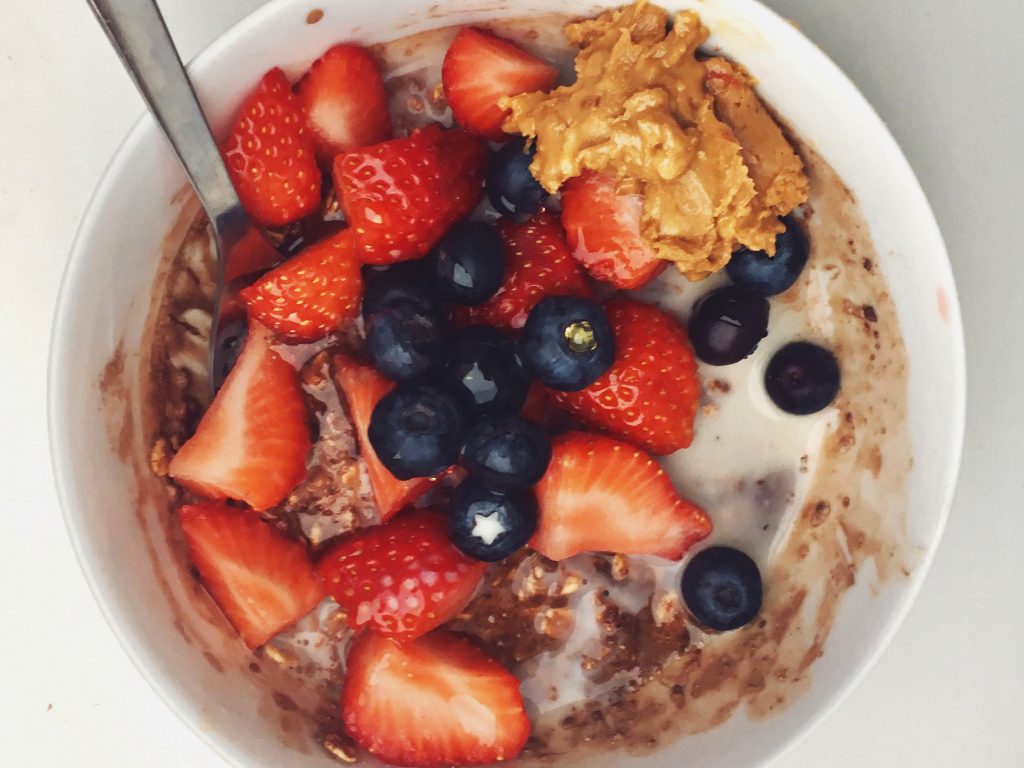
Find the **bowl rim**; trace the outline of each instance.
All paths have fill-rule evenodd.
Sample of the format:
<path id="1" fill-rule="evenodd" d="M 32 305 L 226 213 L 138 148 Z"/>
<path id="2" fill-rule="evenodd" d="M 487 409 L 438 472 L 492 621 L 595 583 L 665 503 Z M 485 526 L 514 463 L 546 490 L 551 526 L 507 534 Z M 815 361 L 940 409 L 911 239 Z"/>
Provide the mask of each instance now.
<path id="1" fill-rule="evenodd" d="M 239 768 L 249 768 L 232 743 L 201 727 L 201 713 L 188 699 L 178 694 L 170 678 L 151 669 L 127 634 L 127 622 L 112 608 L 98 582 L 90 557 L 87 531 L 79 512 L 82 506 L 70 475 L 73 456 L 58 430 L 67 408 L 61 352 L 75 331 L 68 301 L 85 266 L 98 216 L 124 168 L 133 148 L 158 127 L 150 114 L 143 111 L 114 150 L 84 210 L 63 271 L 53 315 L 47 363 L 47 431 L 52 472 L 64 524 L 79 567 L 107 625 L 136 670 L 173 714 L 219 757 Z M 944 536 L 954 498 L 962 456 L 966 419 L 966 359 L 961 307 L 948 252 L 933 211 L 920 182 L 887 125 L 845 72 L 798 28 L 758 0 L 729 0 L 744 16 L 782 23 L 789 31 L 793 43 L 800 46 L 840 84 L 855 107 L 876 119 L 887 150 L 899 165 L 895 170 L 911 182 L 911 193 L 920 197 L 938 247 L 934 264 L 941 283 L 952 289 L 946 297 L 951 361 L 951 391 L 955 407 L 949 415 L 952 440 L 945 453 L 937 523 L 920 563 L 913 569 L 888 625 L 876 636 L 872 651 L 857 662 L 857 670 L 825 696 L 824 704 L 782 739 L 774 750 L 766 753 L 759 763 L 764 767 L 774 763 L 828 719 L 866 679 L 890 644 L 918 598 Z M 278 16 L 286 6 L 296 5 L 301 0 L 269 0 L 222 31 L 187 63 L 188 72 L 202 69 L 234 45 L 234 40 L 247 29 L 262 23 L 264 18 Z"/>

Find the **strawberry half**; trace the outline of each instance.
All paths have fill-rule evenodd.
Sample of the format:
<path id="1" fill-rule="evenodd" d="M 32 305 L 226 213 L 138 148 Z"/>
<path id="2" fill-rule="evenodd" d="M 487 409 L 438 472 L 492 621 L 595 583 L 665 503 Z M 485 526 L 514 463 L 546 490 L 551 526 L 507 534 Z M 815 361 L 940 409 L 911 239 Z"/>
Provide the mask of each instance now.
<path id="1" fill-rule="evenodd" d="M 362 290 L 361 264 L 355 249 L 351 231 L 346 229 L 331 237 L 313 244 L 241 292 L 250 315 L 281 338 L 291 341 L 315 341 L 338 329 L 342 321 L 356 317 L 359 312 Z"/>
<path id="2" fill-rule="evenodd" d="M 562 213 L 561 218 L 569 246 L 574 256 L 593 278 L 609 283 L 620 289 L 628 290 L 640 288 L 661 273 L 667 264 L 665 260 L 657 258 L 649 245 L 641 235 L 640 225 L 644 199 L 638 194 L 617 194 L 614 178 L 604 173 L 586 171 L 581 175 L 570 179 L 563 187 L 561 194 Z"/>
<path id="3" fill-rule="evenodd" d="M 345 727 L 354 740 L 380 761 L 391 765 L 430 768 L 440 766 L 486 765 L 518 757 L 530 734 L 530 725 L 516 678 L 465 638 L 444 632 L 436 632 L 406 644 L 368 632 L 358 636 L 349 653 L 342 700 L 342 714 Z"/>
<path id="4" fill-rule="evenodd" d="M 321 175 L 316 160 L 312 139 L 306 127 L 304 115 L 285 75 L 278 67 L 266 73 L 256 89 L 245 101 L 223 150 L 227 168 L 243 205 L 254 220 L 265 226 L 276 227 L 285 225 L 314 212 L 320 204 Z"/>
<path id="5" fill-rule="evenodd" d="M 459 325 L 484 324 L 508 330 L 522 329 L 531 309 L 543 298 L 550 295 L 568 295 L 589 296 L 589 290 L 578 265 L 572 257 L 565 240 L 564 233 L 557 219 L 549 213 L 542 211 L 523 224 L 504 219 L 498 222 L 498 230 L 505 243 L 506 269 L 504 281 L 495 294 L 487 301 L 477 306 L 457 306 L 452 308 L 452 319 Z"/>
<path id="6" fill-rule="evenodd" d="M 254 650 L 314 609 L 324 597 L 323 584 L 314 571 L 305 548 L 301 543 L 279 535 L 250 511 L 229 507 L 219 502 L 183 506 L 179 511 L 179 519 L 187 541 L 191 558 L 199 572 L 203 584 L 248 647 Z"/>
<path id="7" fill-rule="evenodd" d="M 465 132 L 444 130 L 435 124 L 411 135 L 340 155 L 334 160 L 334 178 L 347 219 L 354 232 L 356 245 L 365 264 L 388 264 L 420 257 L 426 254 L 451 226 L 475 207 L 483 193 L 482 182 L 486 156 L 486 149 Z"/>
<path id="8" fill-rule="evenodd" d="M 368 429 L 373 410 L 379 400 L 394 388 L 394 383 L 384 377 L 370 366 L 361 364 L 344 355 L 334 357 L 334 377 L 346 401 L 359 444 L 362 458 L 366 466 L 378 511 L 383 522 L 430 490 L 435 481 L 431 478 L 415 478 L 404 481 L 398 479 L 381 463 L 368 439 Z"/>
<path id="9" fill-rule="evenodd" d="M 340 44 L 332 47 L 315 62 L 297 84 L 297 93 L 321 157 L 331 161 L 336 154 L 383 141 L 391 137 L 392 126 L 388 109 L 388 99 L 378 64 L 369 51 L 355 44 Z"/>
<path id="10" fill-rule="evenodd" d="M 588 425 L 629 441 L 656 455 L 666 455 L 692 444 L 694 421 L 701 393 L 696 363 L 686 332 L 675 318 L 659 308 L 630 299 L 617 297 L 605 303 L 606 314 L 615 337 L 616 358 L 611 368 L 592 385 L 578 392 L 553 392 L 556 403 Z"/>
<path id="11" fill-rule="evenodd" d="M 530 545 L 551 560 L 561 560 L 582 552 L 613 552 L 625 554 L 649 554 L 677 560 L 694 544 L 708 536 L 712 529 L 711 522 L 703 510 L 680 497 L 662 468 L 652 457 L 631 445 L 604 436 L 582 432 L 567 432 L 554 439 L 552 459 L 546 474 L 535 487 L 539 508 L 539 525 Z"/>
<path id="12" fill-rule="evenodd" d="M 171 462 L 169 472 L 175 480 L 198 495 L 215 499 L 231 498 L 243 501 L 259 512 L 277 504 L 305 477 L 307 457 L 311 444 L 303 393 L 296 370 L 272 349 L 270 332 L 257 323 L 251 323 L 247 339 L 239 358 L 201 420 L 194 435 L 183 445 Z"/>
<path id="13" fill-rule="evenodd" d="M 433 510 L 421 509 L 407 512 L 382 525 L 361 530 L 332 548 L 318 563 L 317 570 L 326 583 L 328 592 L 345 611 L 349 624 L 355 629 L 366 627 L 384 635 L 405 639 L 418 637 L 448 621 L 466 606 L 480 583 L 486 564 L 472 559 L 461 553 L 450 541 L 445 516 Z"/>
<path id="14" fill-rule="evenodd" d="M 558 74 L 556 68 L 532 55 L 510 41 L 473 27 L 464 27 L 458 33 L 446 53 L 442 67 L 442 81 L 446 98 L 457 122 L 482 137 L 496 141 L 506 141 L 509 137 L 501 128 L 508 111 L 499 106 L 499 99 L 533 91 L 547 90 L 552 87 Z"/>

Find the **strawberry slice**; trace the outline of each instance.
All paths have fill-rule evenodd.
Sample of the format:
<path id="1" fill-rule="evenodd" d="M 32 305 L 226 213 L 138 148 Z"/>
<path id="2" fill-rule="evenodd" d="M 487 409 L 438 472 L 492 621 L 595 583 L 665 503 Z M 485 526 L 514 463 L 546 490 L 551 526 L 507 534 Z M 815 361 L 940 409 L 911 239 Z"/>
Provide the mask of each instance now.
<path id="1" fill-rule="evenodd" d="M 656 307 L 627 298 L 615 297 L 604 305 L 615 338 L 616 356 L 614 364 L 602 377 L 581 392 L 553 392 L 556 403 L 589 426 L 629 441 L 656 455 L 667 455 L 692 444 L 694 422 L 701 394 L 696 362 L 685 330 L 673 316 Z"/>
<path id="2" fill-rule="evenodd" d="M 452 210 L 449 215 L 452 223 L 468 216 L 477 206 L 483 195 L 488 152 L 486 145 L 466 130 L 452 129 L 443 132 L 438 139 L 440 154 L 445 161 L 448 171 L 450 202 Z"/>
<path id="3" fill-rule="evenodd" d="M 315 341 L 338 329 L 342 321 L 356 317 L 359 313 L 362 290 L 361 264 L 356 252 L 351 231 L 346 229 L 329 238 L 313 244 L 241 292 L 250 316 L 269 328 L 279 337 L 291 341 Z"/>
<path id="4" fill-rule="evenodd" d="M 480 583 L 486 564 L 472 559 L 461 553 L 450 541 L 445 516 L 433 510 L 419 509 L 403 513 L 387 523 L 359 531 L 330 550 L 318 564 L 317 570 L 326 583 L 328 592 L 345 611 L 349 624 L 355 629 L 367 627 L 383 635 L 406 639 L 418 637 L 448 621 L 466 606 Z"/>
<path id="5" fill-rule="evenodd" d="M 677 560 L 691 547 L 711 533 L 712 525 L 704 511 L 679 496 L 665 472 L 652 457 L 631 445 L 604 436 L 582 432 L 567 432 L 554 439 L 551 463 L 545 475 L 535 489 L 539 506 L 539 525 L 530 545 L 551 560 L 561 560 L 582 552 L 606 551 L 627 554 L 649 554 Z"/>
<path id="6" fill-rule="evenodd" d="M 457 122 L 482 137 L 496 141 L 506 141 L 509 137 L 501 128 L 508 111 L 499 105 L 500 99 L 532 91 L 547 90 L 553 86 L 558 73 L 556 68 L 532 55 L 510 41 L 473 27 L 464 27 L 458 33 L 446 53 L 442 67 L 442 83 L 447 100 Z"/>
<path id="7" fill-rule="evenodd" d="M 640 226 L 644 198 L 637 194 L 617 194 L 613 176 L 586 170 L 581 176 L 571 178 L 562 188 L 562 220 L 569 246 L 574 256 L 593 278 L 606 282 L 625 290 L 640 288 L 661 273 L 667 264 L 665 260 L 657 258 L 649 245 L 641 235 Z"/>
<path id="8" fill-rule="evenodd" d="M 262 645 L 315 608 L 324 597 L 323 585 L 312 566 L 305 548 L 301 543 L 279 535 L 250 511 L 229 507 L 221 502 L 206 502 L 183 506 L 179 511 L 179 519 L 186 538 L 191 558 L 199 572 L 203 584 L 251 651 Z"/>
<path id="9" fill-rule="evenodd" d="M 436 480 L 432 478 L 415 478 L 404 481 L 397 479 L 378 459 L 368 438 L 369 423 L 374 408 L 379 400 L 396 386 L 370 366 L 361 364 L 346 356 L 339 354 L 334 357 L 334 375 L 338 386 L 345 398 L 359 444 L 362 458 L 366 466 L 375 501 L 383 522 L 430 490 Z"/>
<path id="10" fill-rule="evenodd" d="M 542 211 L 523 224 L 504 219 L 498 222 L 498 230 L 506 245 L 506 271 L 504 281 L 494 296 L 480 305 L 452 307 L 453 322 L 461 326 L 484 324 L 508 330 L 517 330 L 522 328 L 530 311 L 546 295 L 568 295 L 589 296 L 589 290 L 578 265 L 572 257 L 565 241 L 564 233 L 557 219 L 549 213 Z"/>
<path id="11" fill-rule="evenodd" d="M 316 160 L 312 139 L 305 125 L 306 121 L 288 80 L 278 67 L 266 73 L 256 89 L 243 104 L 223 151 L 228 170 L 242 203 L 253 219 L 264 226 L 279 227 L 315 212 L 320 203 L 321 176 Z"/>
<path id="12" fill-rule="evenodd" d="M 171 462 L 169 472 L 175 480 L 198 495 L 216 499 L 230 498 L 243 501 L 259 512 L 278 504 L 306 475 L 306 457 L 311 444 L 303 393 L 296 370 L 271 348 L 271 333 L 256 322 L 250 324 L 247 340 L 239 358 L 201 420 L 194 435 L 183 445 Z"/>
<path id="13" fill-rule="evenodd" d="M 388 109 L 388 99 L 378 64 L 369 51 L 359 45 L 341 44 L 332 47 L 315 62 L 297 84 L 298 98 L 306 115 L 320 156 L 331 161 L 336 154 L 383 141 L 391 137 L 392 126 Z"/>
<path id="14" fill-rule="evenodd" d="M 531 731 L 517 679 L 465 638 L 444 632 L 437 632 L 404 644 L 369 632 L 358 636 L 349 653 L 342 700 L 342 714 L 345 727 L 354 740 L 380 761 L 391 765 L 430 768 L 440 766 L 485 765 L 518 757 Z"/>

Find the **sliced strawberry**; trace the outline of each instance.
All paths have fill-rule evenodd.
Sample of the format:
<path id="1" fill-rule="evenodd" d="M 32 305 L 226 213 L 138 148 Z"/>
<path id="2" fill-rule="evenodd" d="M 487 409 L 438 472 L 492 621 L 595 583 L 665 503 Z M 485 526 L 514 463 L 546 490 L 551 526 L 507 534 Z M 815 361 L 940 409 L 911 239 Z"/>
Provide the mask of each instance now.
<path id="1" fill-rule="evenodd" d="M 476 28 L 464 27 L 458 33 L 446 53 L 442 67 L 442 78 L 445 95 L 457 122 L 477 134 L 494 141 L 504 141 L 510 137 L 500 129 L 508 112 L 499 105 L 499 99 L 533 91 L 549 90 L 557 78 L 556 68 L 528 53 L 512 42 Z"/>
<path id="2" fill-rule="evenodd" d="M 250 316 L 272 330 L 278 337 L 292 341 L 315 341 L 338 329 L 343 321 L 356 317 L 359 313 L 362 291 L 361 263 L 356 252 L 351 231 L 346 229 L 333 236 L 313 244 L 241 292 Z"/>
<path id="3" fill-rule="evenodd" d="M 182 506 L 179 517 L 188 545 L 191 558 L 199 572 L 203 584 L 250 649 L 259 647 L 315 608 L 324 597 L 323 584 L 314 571 L 305 548 L 301 543 L 279 535 L 250 511 L 231 507 L 219 502 L 206 502 L 199 504 Z"/>
<path id="4" fill-rule="evenodd" d="M 388 99 L 378 64 L 369 51 L 355 44 L 339 44 L 331 48 L 313 64 L 297 85 L 297 93 L 321 157 L 331 161 L 336 154 L 390 139 L 392 128 L 388 108 Z"/>
<path id="5" fill-rule="evenodd" d="M 588 425 L 629 441 L 656 455 L 666 455 L 692 444 L 694 421 L 701 393 L 696 363 L 686 332 L 674 317 L 656 307 L 627 298 L 615 297 L 604 305 L 615 338 L 616 358 L 612 367 L 598 380 L 582 391 L 553 393 L 556 403 Z"/>
<path id="6" fill-rule="evenodd" d="M 531 732 L 517 678 L 463 637 L 439 631 L 405 644 L 367 632 L 359 636 L 349 652 L 342 701 L 342 714 L 345 727 L 354 740 L 384 764 L 430 768 L 441 766 L 486 765 L 518 757 Z"/>
<path id="7" fill-rule="evenodd" d="M 582 552 L 606 551 L 627 554 L 649 554 L 677 560 L 694 544 L 711 534 L 712 525 L 704 511 L 679 496 L 665 472 L 652 457 L 631 445 L 603 436 L 582 432 L 568 432 L 554 439 L 552 460 L 545 475 L 535 489 L 539 506 L 539 525 L 530 546 L 551 560 L 561 560 Z"/>
<path id="8" fill-rule="evenodd" d="M 321 178 L 311 137 L 305 126 L 305 117 L 284 73 L 276 67 L 266 73 L 256 89 L 243 104 L 223 151 L 227 167 L 243 205 L 252 217 L 260 224 L 273 227 L 285 225 L 314 212 L 320 204 Z"/>
<path id="9" fill-rule="evenodd" d="M 430 490 L 436 481 L 432 478 L 415 478 L 404 481 L 397 479 L 378 459 L 368 438 L 369 423 L 374 408 L 379 400 L 396 385 L 370 366 L 361 364 L 344 355 L 337 355 L 334 359 L 334 376 L 347 404 L 359 444 L 362 458 L 366 466 L 378 511 L 383 522 Z"/>
<path id="10" fill-rule="evenodd" d="M 364 529 L 336 545 L 318 563 L 317 570 L 326 583 L 328 592 L 345 611 L 349 624 L 356 629 L 366 627 L 384 635 L 405 639 L 418 637 L 448 621 L 465 607 L 480 583 L 486 564 L 472 559 L 461 553 L 450 541 L 445 516 L 428 508 L 407 511 L 382 525 Z"/>
<path id="11" fill-rule="evenodd" d="M 617 194 L 614 178 L 604 173 L 585 171 L 582 175 L 570 179 L 562 188 L 562 220 L 569 246 L 574 256 L 595 279 L 610 283 L 620 289 L 628 290 L 642 287 L 661 273 L 667 264 L 665 260 L 657 258 L 649 245 L 641 235 L 640 226 L 643 203 L 642 196 L 635 194 Z"/>
<path id="12" fill-rule="evenodd" d="M 460 129 L 453 129 L 444 132 L 439 138 L 440 153 L 446 164 L 450 188 L 451 223 L 466 217 L 475 209 L 483 196 L 488 150 L 484 143 L 468 132 Z"/>
<path id="13" fill-rule="evenodd" d="M 280 252 L 267 240 L 262 231 L 257 228 L 251 228 L 245 234 L 234 246 L 227 255 L 224 277 L 226 285 L 240 278 L 270 269 L 280 263 L 283 258 Z"/>
<path id="14" fill-rule="evenodd" d="M 174 479 L 198 495 L 216 499 L 238 499 L 259 511 L 275 506 L 305 477 L 307 457 L 311 444 L 303 393 L 296 370 L 272 349 L 270 332 L 257 323 L 252 323 L 241 355 L 200 422 L 195 433 L 181 448 L 172 460 L 169 470 Z"/>
<path id="15" fill-rule="evenodd" d="M 507 219 L 500 220 L 497 227 L 506 245 L 506 271 L 504 281 L 492 298 L 480 305 L 453 307 L 453 320 L 460 325 L 483 324 L 510 330 L 521 329 L 530 311 L 546 295 L 590 295 L 579 266 L 572 257 L 566 244 L 563 230 L 557 219 L 548 212 L 540 212 L 527 222 L 520 224 Z"/>

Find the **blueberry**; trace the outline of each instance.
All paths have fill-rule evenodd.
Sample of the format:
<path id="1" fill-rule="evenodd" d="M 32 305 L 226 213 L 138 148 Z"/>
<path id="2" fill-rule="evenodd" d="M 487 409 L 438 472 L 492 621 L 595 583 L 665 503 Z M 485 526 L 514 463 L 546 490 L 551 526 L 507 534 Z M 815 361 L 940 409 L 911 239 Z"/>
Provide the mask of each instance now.
<path id="1" fill-rule="evenodd" d="M 753 251 L 743 247 L 735 251 L 726 267 L 726 272 L 735 284 L 746 287 L 764 296 L 771 296 L 781 293 L 793 285 L 806 265 L 809 253 L 809 245 L 800 224 L 790 216 L 780 218 L 786 228 L 784 232 L 778 235 L 775 242 L 775 255 L 770 257 L 765 251 Z"/>
<path id="2" fill-rule="evenodd" d="M 785 346 L 775 353 L 768 365 L 765 374 L 765 387 L 770 397 L 779 408 L 791 414 L 806 415 L 820 411 L 834 400 L 839 390 L 841 377 L 837 358 L 828 350 L 808 342 L 794 342 Z"/>
<path id="3" fill-rule="evenodd" d="M 452 226 L 430 254 L 429 261 L 438 291 L 443 300 L 456 304 L 475 305 L 482 303 L 494 295 L 503 281 L 505 270 L 505 258 L 503 242 L 494 227 L 484 222 L 461 221 Z"/>
<path id="4" fill-rule="evenodd" d="M 463 450 L 462 462 L 474 479 L 497 491 L 511 491 L 528 487 L 538 482 L 545 473 L 551 458 L 551 443 L 545 429 L 537 424 L 517 416 L 484 418 L 469 430 Z"/>
<path id="5" fill-rule="evenodd" d="M 535 151 L 533 147 L 526 149 L 524 138 L 517 138 L 506 143 L 491 159 L 486 176 L 486 191 L 491 204 L 497 211 L 506 215 L 529 214 L 535 213 L 548 196 L 546 192 L 532 175 L 529 169 Z"/>
<path id="6" fill-rule="evenodd" d="M 435 475 L 457 461 L 464 434 L 464 416 L 459 403 L 452 395 L 433 385 L 420 383 L 401 384 L 382 398 L 373 410 L 368 431 L 369 440 L 380 461 L 397 478 L 402 480 Z"/>
<path id="7" fill-rule="evenodd" d="M 604 310 L 594 302 L 584 298 L 567 296 L 553 296 L 542 299 L 531 312 L 522 330 L 520 341 L 520 352 L 525 365 L 545 385 L 560 391 L 579 391 L 593 383 L 611 367 L 615 357 L 614 338 Z"/>
<path id="8" fill-rule="evenodd" d="M 767 334 L 769 307 L 767 299 L 751 290 L 740 286 L 727 286 L 713 291 L 701 299 L 694 311 L 689 322 L 689 335 L 698 358 L 704 362 L 713 365 L 727 365 L 735 363 L 749 356 Z"/>
<path id="9" fill-rule="evenodd" d="M 537 527 L 537 504 L 532 492 L 528 490 L 505 495 L 491 490 L 472 479 L 463 482 L 453 493 L 448 509 L 449 536 L 454 545 L 469 557 L 486 562 L 492 562 L 504 559 L 527 544 Z"/>
<path id="10" fill-rule="evenodd" d="M 700 624 L 715 630 L 726 631 L 738 628 L 750 622 L 760 610 L 763 598 L 763 586 L 759 570 L 751 558 L 739 550 L 723 546 L 718 546 L 703 550 L 696 555 L 687 566 L 682 577 L 682 591 L 687 607 Z"/>
<path id="11" fill-rule="evenodd" d="M 511 414 L 519 412 L 525 402 L 531 381 L 520 363 L 514 340 L 501 331 L 486 326 L 472 326 L 459 332 L 451 342 L 448 363 L 443 375 L 446 386 L 464 402 L 468 411 L 474 416 Z"/>
<path id="12" fill-rule="evenodd" d="M 363 268 L 364 291 L 362 306 L 362 314 L 365 319 L 396 300 L 402 299 L 414 301 L 425 310 L 438 316 L 442 316 L 441 302 L 435 291 L 430 269 L 425 260 L 418 259 L 399 263 L 385 267 L 375 266 L 367 266 Z"/>
<path id="13" fill-rule="evenodd" d="M 423 309 L 419 304 L 407 299 L 395 300 L 368 317 L 365 328 L 367 349 L 374 365 L 382 374 L 396 381 L 409 381 L 439 369 L 444 364 L 447 329 L 447 324 L 439 318 Z"/>

